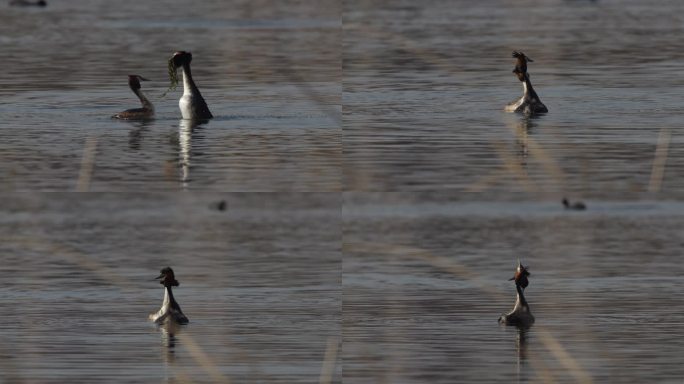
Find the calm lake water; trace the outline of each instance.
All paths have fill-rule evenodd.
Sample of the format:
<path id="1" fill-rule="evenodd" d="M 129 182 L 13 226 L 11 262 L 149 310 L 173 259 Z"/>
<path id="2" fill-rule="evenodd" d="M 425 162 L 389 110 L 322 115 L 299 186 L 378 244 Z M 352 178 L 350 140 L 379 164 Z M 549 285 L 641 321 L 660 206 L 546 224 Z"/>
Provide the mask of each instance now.
<path id="1" fill-rule="evenodd" d="M 0 333 L 0 383 L 182 382 L 295 383 L 341 383 L 341 365 L 339 354 L 341 311 L 341 258 L 339 198 L 333 195 L 157 194 L 69 194 L 6 195 L 0 201 L 0 261 L 3 278 L 0 284 L 0 308 L 5 316 Z M 146 316 L 160 308 L 164 289 L 154 280 L 163 266 L 172 266 L 181 285 L 173 291 L 190 323 L 175 330 L 157 327 Z M 214 205 L 223 199 L 229 205 L 226 211 L 218 211 Z"/>
<path id="2" fill-rule="evenodd" d="M 77 2 L 52 0 L 46 9 L 0 6 L 4 72 L 0 77 L 0 304 L 6 319 L 0 331 L 0 382 L 143 382 L 332 383 L 589 382 L 673 382 L 684 381 L 684 277 L 681 255 L 684 218 L 684 119 L 684 2 L 665 0 L 655 5 L 637 0 L 466 1 L 462 0 L 328 0 L 320 2 L 250 0 Z M 193 52 L 193 74 L 215 118 L 199 126 L 180 119 L 179 88 L 163 96 L 168 87 L 167 59 L 177 49 Z M 174 292 L 192 323 L 176 329 L 151 325 L 146 316 L 159 308 L 164 291 L 152 278 L 167 264 L 174 267 L 181 286 Z M 512 50 L 522 50 L 535 61 L 528 66 L 534 86 L 550 113 L 533 118 L 503 112 L 503 106 L 521 95 L 521 86 L 513 74 Z M 520 257 L 532 272 L 527 297 L 538 322 L 527 331 L 497 325 L 497 318 L 512 307 L 516 295 L 510 278 Z M 150 78 L 142 88 L 156 106 L 156 119 L 145 123 L 111 120 L 110 115 L 139 105 L 126 83 L 128 73 Z M 565 212 L 559 203 L 563 196 L 587 199 L 586 212 Z M 223 199 L 229 209 L 216 209 Z"/>
<path id="3" fill-rule="evenodd" d="M 556 192 L 563 191 L 599 196 L 656 190 L 680 196 L 684 186 L 684 155 L 681 132 L 684 97 L 684 41 L 680 38 L 684 19 L 684 3 L 672 0 L 659 2 L 655 5 L 636 0 L 560 1 L 488 1 L 484 2 L 435 0 L 423 1 L 345 1 L 343 5 L 344 135 L 344 189 L 349 190 L 388 191 L 429 190 L 437 188 L 482 192 L 494 197 L 514 191 Z M 503 106 L 521 96 L 522 86 L 511 72 L 514 66 L 512 50 L 522 50 L 535 61 L 527 66 L 534 86 L 551 113 L 531 120 L 503 112 Z M 660 164 L 652 178 L 657 143 L 663 129 L 664 169 Z"/>
<path id="4" fill-rule="evenodd" d="M 53 1 L 41 9 L 11 7 L 0 3 L 0 40 L 6 69 L 0 79 L 0 177 L 6 190 L 73 190 L 78 187 L 95 191 L 196 189 L 222 191 L 336 191 L 341 189 L 340 10 L 338 1 L 307 3 L 295 1 L 205 1 L 191 4 L 175 0 L 149 2 L 96 0 L 87 2 Z M 167 60 L 177 49 L 193 52 L 193 74 L 215 118 L 201 127 L 191 127 L 182 121 L 178 105 L 182 87 L 161 98 L 168 85 Z M 128 87 L 127 74 L 139 74 L 150 79 L 142 88 L 156 107 L 156 119 L 146 124 L 113 120 L 110 116 L 124 109 L 140 107 L 140 103 Z M 92 159 L 84 169 L 84 150 Z"/>
<path id="5" fill-rule="evenodd" d="M 344 212 L 343 343 L 344 383 L 598 382 L 664 382 L 681 383 L 684 378 L 684 318 L 682 294 L 684 287 L 684 268 L 681 262 L 684 203 L 664 201 L 617 202 L 589 201 L 586 212 L 565 211 L 557 201 L 485 202 L 436 194 L 424 195 L 347 195 Z M 531 269 L 530 283 L 525 292 L 536 322 L 527 332 L 497 324 L 498 316 L 514 307 L 515 289 L 510 279 L 519 257 Z"/>

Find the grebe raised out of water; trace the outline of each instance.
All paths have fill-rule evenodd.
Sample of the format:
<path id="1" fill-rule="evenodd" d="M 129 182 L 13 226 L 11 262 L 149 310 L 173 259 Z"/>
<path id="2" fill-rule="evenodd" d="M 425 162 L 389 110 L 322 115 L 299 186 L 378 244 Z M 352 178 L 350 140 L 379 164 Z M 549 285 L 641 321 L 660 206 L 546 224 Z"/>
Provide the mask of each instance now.
<path id="1" fill-rule="evenodd" d="M 526 268 L 518 261 L 518 265 L 514 277 L 508 280 L 514 280 L 516 288 L 517 294 L 515 305 L 512 311 L 507 314 L 502 315 L 499 319 L 499 323 L 509 325 L 514 325 L 523 327 L 532 325 L 534 322 L 534 316 L 531 314 L 529 306 L 524 296 L 524 289 L 529 285 L 528 277 L 530 274 Z"/>
<path id="2" fill-rule="evenodd" d="M 165 288 L 165 293 L 162 306 L 158 312 L 149 315 L 149 319 L 158 324 L 160 324 L 171 321 L 180 324 L 187 324 L 189 321 L 187 317 L 183 314 L 179 305 L 175 300 L 172 291 L 172 286 L 179 286 L 179 282 L 175 279 L 173 270 L 169 267 L 166 267 L 161 270 L 160 276 L 155 279 L 161 279 L 160 284 L 163 284 Z"/>
<path id="3" fill-rule="evenodd" d="M 192 53 L 184 51 L 179 51 L 174 53 L 170 61 L 170 65 L 172 65 L 173 74 L 175 79 L 175 70 L 182 66 L 183 74 L 183 80 L 184 92 L 179 101 L 179 105 L 183 119 L 192 120 L 202 120 L 209 119 L 213 117 L 204 99 L 192 78 L 190 66 L 192 59 Z"/>
<path id="4" fill-rule="evenodd" d="M 129 86 L 133 92 L 137 95 L 141 102 L 142 108 L 129 109 L 111 116 L 112 118 L 134 120 L 151 119 L 154 115 L 154 107 L 150 101 L 145 97 L 141 90 L 140 80 L 147 81 L 148 80 L 138 75 L 128 75 L 129 81 Z"/>
<path id="5" fill-rule="evenodd" d="M 568 200 L 567 198 L 563 198 L 562 202 L 564 206 L 565 209 L 572 210 L 585 210 L 586 206 L 583 202 L 579 201 L 576 202 L 571 204 Z"/>
<path id="6" fill-rule="evenodd" d="M 505 111 L 510 112 L 518 112 L 530 115 L 549 112 L 544 104 L 543 104 L 534 90 L 527 72 L 527 62 L 534 62 L 522 52 L 513 51 L 512 56 L 517 59 L 515 69 L 512 71 L 523 84 L 523 96 L 519 99 L 510 103 L 505 107 Z"/>

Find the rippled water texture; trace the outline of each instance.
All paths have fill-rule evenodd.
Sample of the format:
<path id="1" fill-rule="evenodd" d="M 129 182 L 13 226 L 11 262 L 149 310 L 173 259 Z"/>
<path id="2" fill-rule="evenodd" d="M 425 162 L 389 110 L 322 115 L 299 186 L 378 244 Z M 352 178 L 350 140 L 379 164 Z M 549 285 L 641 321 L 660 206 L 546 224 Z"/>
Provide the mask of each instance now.
<path id="1" fill-rule="evenodd" d="M 463 191 L 481 191 L 493 196 L 512 191 L 567 191 L 597 196 L 653 190 L 680 196 L 684 186 L 684 160 L 681 131 L 684 100 L 684 43 L 680 36 L 684 15 L 684 3 L 672 0 L 660 2 L 656 5 L 641 1 L 457 1 L 356 1 L 344 1 L 343 15 L 345 188 L 349 190 L 397 191 L 426 190 L 445 187 Z M 504 105 L 521 96 L 522 88 L 512 72 L 514 61 L 510 56 L 512 50 L 522 50 L 535 60 L 527 66 L 534 86 L 551 113 L 531 121 L 503 111 Z M 662 159 L 653 164 L 660 137 Z"/>
<path id="2" fill-rule="evenodd" d="M 337 351 L 340 339 L 341 299 L 339 198 L 327 195 L 163 194 L 73 194 L 5 195 L 0 203 L 0 263 L 3 275 L 0 284 L 0 309 L 4 315 L 0 334 L 0 381 L 5 383 L 184 382 L 291 383 L 341 383 L 341 365 Z M 160 307 L 164 290 L 154 279 L 167 264 L 173 267 L 180 284 L 173 293 L 191 322 L 177 329 L 161 328 L 149 322 L 146 316 Z M 228 204 L 224 212 L 216 208 L 221 199 Z"/>
<path id="3" fill-rule="evenodd" d="M 684 204 L 664 201 L 622 202 L 588 201 L 589 210 L 582 212 L 564 211 L 557 201 L 491 203 L 457 199 L 437 194 L 422 197 L 385 195 L 347 197 L 344 227 L 343 359 L 345 383 L 587 382 L 682 382 L 684 367 L 680 351 L 684 349 L 684 314 L 681 310 L 684 273 L 681 258 Z M 536 322 L 527 332 L 496 324 L 499 315 L 512 309 L 516 291 L 510 280 L 519 257 L 531 272 L 526 295 Z"/>
<path id="4" fill-rule="evenodd" d="M 82 2 L 49 0 L 46 8 L 9 7 L 6 1 L 1 4 L 0 42 L 3 48 L 3 74 L 0 79 L 0 177 L 6 190 L 165 190 L 196 189 L 226 191 L 335 191 L 341 189 L 340 86 L 340 10 L 338 1 L 307 3 L 295 1 L 205 1 L 191 3 L 173 0 L 149 2 L 96 0 Z M 167 60 L 177 50 L 193 51 L 193 74 L 215 118 L 206 124 L 195 128 L 182 121 L 178 104 L 182 86 L 161 98 L 168 85 Z M 143 83 L 143 90 L 156 106 L 156 120 L 145 124 L 112 120 L 110 116 L 120 111 L 141 106 L 127 85 L 127 74 L 138 74 L 153 80 Z"/>

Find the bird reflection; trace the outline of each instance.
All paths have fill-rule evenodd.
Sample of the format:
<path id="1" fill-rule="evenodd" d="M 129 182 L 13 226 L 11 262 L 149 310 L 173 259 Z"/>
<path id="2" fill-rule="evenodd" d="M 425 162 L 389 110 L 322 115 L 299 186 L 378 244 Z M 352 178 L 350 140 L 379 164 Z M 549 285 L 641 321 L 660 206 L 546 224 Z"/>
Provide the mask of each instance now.
<path id="1" fill-rule="evenodd" d="M 529 145 L 529 136 L 533 134 L 535 129 L 537 126 L 537 120 L 543 118 L 542 116 L 520 116 L 519 118 L 513 119 L 506 119 L 506 124 L 515 136 L 516 151 L 515 151 L 520 161 L 520 164 L 525 170 L 528 163 L 528 157 L 530 152 Z"/>
<path id="2" fill-rule="evenodd" d="M 158 325 L 157 327 L 160 332 L 161 338 L 161 356 L 164 364 L 165 378 L 165 382 L 172 382 L 174 375 L 169 373 L 169 368 L 175 364 L 175 352 L 177 341 L 176 335 L 182 332 L 182 327 L 172 321 Z"/>
<path id="3" fill-rule="evenodd" d="M 520 158 L 521 165 L 527 166 L 527 161 L 529 153 L 528 140 L 528 135 L 532 133 L 532 129 L 535 125 L 532 120 L 534 118 L 529 116 L 524 116 L 519 120 L 515 126 L 514 131 L 516 138 L 516 144 L 519 149 L 518 154 Z"/>
<path id="4" fill-rule="evenodd" d="M 171 321 L 160 324 L 158 328 L 161 334 L 162 345 L 166 352 L 166 356 L 172 358 L 174 357 L 175 348 L 176 344 L 176 335 L 183 329 L 177 323 Z"/>
<path id="5" fill-rule="evenodd" d="M 517 329 L 516 341 L 517 361 L 517 372 L 518 382 L 521 378 L 525 374 L 524 368 L 527 358 L 527 343 L 528 333 L 529 327 L 523 326 L 518 326 Z"/>
<path id="6" fill-rule="evenodd" d="M 128 143 L 130 149 L 135 150 L 140 150 L 141 146 L 141 142 L 144 134 L 147 130 L 148 126 L 153 122 L 149 120 L 134 121 L 130 121 L 126 120 L 132 124 L 134 128 L 129 132 L 129 139 Z"/>
<path id="7" fill-rule="evenodd" d="M 187 188 L 187 185 L 190 180 L 190 168 L 191 164 L 192 142 L 193 134 L 198 130 L 200 126 L 209 120 L 190 120 L 182 119 L 179 123 L 179 156 L 180 178 L 183 188 Z"/>

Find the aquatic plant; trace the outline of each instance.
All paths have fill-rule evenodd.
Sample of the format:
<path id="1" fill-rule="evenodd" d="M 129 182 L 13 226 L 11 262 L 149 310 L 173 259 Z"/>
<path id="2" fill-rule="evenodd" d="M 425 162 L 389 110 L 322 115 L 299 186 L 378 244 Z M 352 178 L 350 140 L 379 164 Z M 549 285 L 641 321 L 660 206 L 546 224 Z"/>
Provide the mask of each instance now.
<path id="1" fill-rule="evenodd" d="M 177 88 L 178 82 L 177 68 L 174 63 L 173 57 L 168 60 L 168 71 L 169 79 L 170 83 L 168 89 L 159 97 L 165 97 L 168 92 L 173 91 Z"/>

